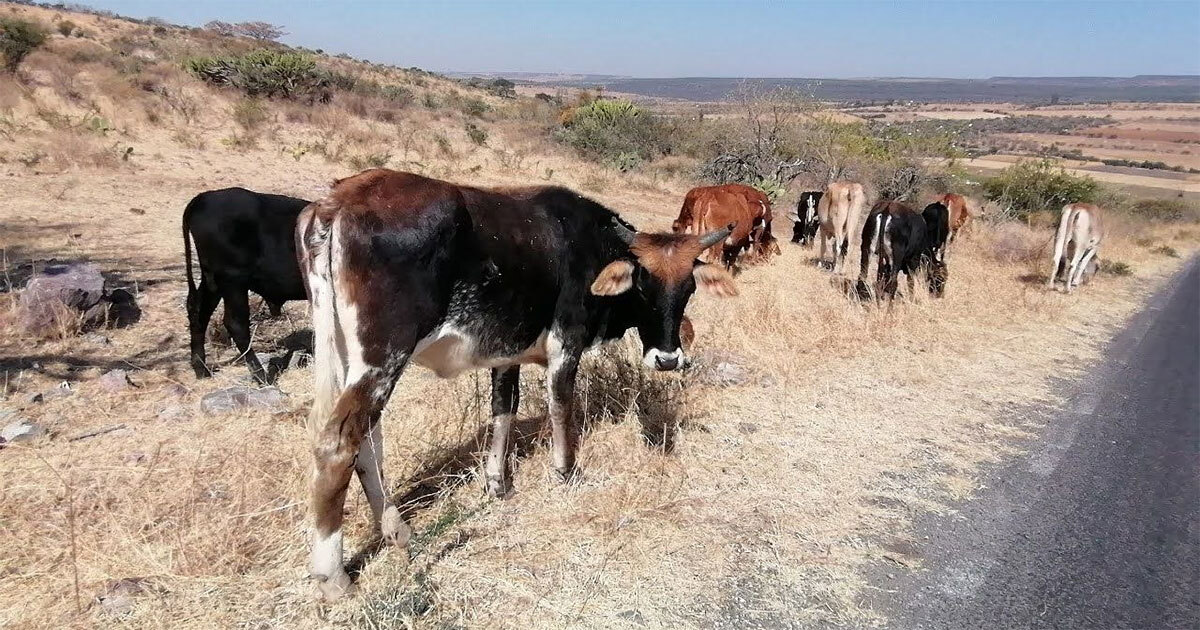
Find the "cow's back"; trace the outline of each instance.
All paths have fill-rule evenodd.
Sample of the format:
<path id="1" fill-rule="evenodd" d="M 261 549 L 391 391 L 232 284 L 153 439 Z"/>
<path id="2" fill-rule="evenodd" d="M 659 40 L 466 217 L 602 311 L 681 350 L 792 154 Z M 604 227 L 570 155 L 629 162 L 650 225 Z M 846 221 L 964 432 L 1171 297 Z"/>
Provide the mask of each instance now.
<path id="1" fill-rule="evenodd" d="M 286 300 L 304 299 L 303 283 L 296 257 L 294 234 L 298 216 L 309 202 L 298 198 L 250 191 L 243 188 L 229 188 L 201 193 L 188 204 L 184 214 L 184 227 L 190 235 L 204 273 L 233 277 L 247 284 L 249 289 L 265 297 Z"/>

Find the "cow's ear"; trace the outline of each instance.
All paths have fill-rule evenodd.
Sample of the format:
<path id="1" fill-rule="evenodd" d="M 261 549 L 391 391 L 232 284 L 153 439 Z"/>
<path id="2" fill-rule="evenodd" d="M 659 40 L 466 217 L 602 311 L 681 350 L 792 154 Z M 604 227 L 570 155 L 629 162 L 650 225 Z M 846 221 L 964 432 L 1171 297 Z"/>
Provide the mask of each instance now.
<path id="1" fill-rule="evenodd" d="M 717 297 L 729 297 L 738 295 L 738 290 L 731 275 L 724 269 L 712 264 L 698 264 L 693 269 L 693 275 L 698 287 Z"/>
<path id="2" fill-rule="evenodd" d="M 606 266 L 598 275 L 592 284 L 590 289 L 592 294 L 600 296 L 613 296 L 621 294 L 629 290 L 633 284 L 633 275 L 635 268 L 634 264 L 627 260 L 617 260 Z"/>

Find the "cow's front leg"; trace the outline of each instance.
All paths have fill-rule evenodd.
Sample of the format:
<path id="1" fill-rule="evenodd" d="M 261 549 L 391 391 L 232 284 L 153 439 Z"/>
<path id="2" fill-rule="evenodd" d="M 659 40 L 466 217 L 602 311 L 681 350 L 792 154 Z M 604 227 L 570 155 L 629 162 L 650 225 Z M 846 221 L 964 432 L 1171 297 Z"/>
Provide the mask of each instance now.
<path id="1" fill-rule="evenodd" d="M 487 491 L 490 496 L 501 497 L 507 494 L 510 489 L 509 473 L 507 467 L 507 450 L 512 421 L 517 411 L 519 402 L 519 365 L 506 368 L 493 368 L 491 372 L 493 432 L 485 470 L 486 476 Z"/>
<path id="2" fill-rule="evenodd" d="M 552 458 L 555 474 L 560 481 L 567 481 L 572 478 L 575 472 L 575 453 L 577 434 L 572 425 L 572 408 L 575 386 L 575 380 L 584 344 L 573 338 L 563 338 L 551 332 L 546 380 L 548 404 L 552 433 Z"/>

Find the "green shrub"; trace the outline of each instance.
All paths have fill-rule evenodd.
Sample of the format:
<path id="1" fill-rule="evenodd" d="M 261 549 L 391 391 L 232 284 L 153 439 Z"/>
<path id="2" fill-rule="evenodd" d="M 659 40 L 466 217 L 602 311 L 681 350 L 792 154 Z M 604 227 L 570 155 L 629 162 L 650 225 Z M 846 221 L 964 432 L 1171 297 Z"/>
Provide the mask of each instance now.
<path id="1" fill-rule="evenodd" d="M 487 113 L 491 111 L 491 107 L 486 102 L 479 98 L 475 97 L 471 97 L 464 100 L 462 104 L 462 110 L 464 114 L 475 117 L 482 117 Z"/>
<path id="2" fill-rule="evenodd" d="M 0 54 L 4 55 L 4 69 L 10 72 L 15 71 L 20 62 L 32 51 L 43 44 L 46 38 L 46 31 L 41 25 L 31 22 L 10 18 L 0 18 Z"/>
<path id="3" fill-rule="evenodd" d="M 1072 175 L 1052 160 L 1044 159 L 1036 161 L 1023 161 L 1006 168 L 998 175 L 983 182 L 984 196 L 1004 208 L 1012 215 L 1022 219 L 1033 213 L 1045 210 L 1054 210 L 1068 203 L 1093 202 L 1102 193 L 1100 185 L 1090 177 Z"/>
<path id="4" fill-rule="evenodd" d="M 56 29 L 63 37 L 68 37 L 75 31 L 76 27 L 75 23 L 69 20 L 63 20 L 56 25 Z"/>
<path id="5" fill-rule="evenodd" d="M 600 99 L 565 111 L 561 117 L 562 125 L 553 134 L 557 140 L 572 147 L 584 157 L 612 164 L 623 170 L 627 170 L 662 152 L 664 135 L 656 119 L 629 101 Z"/>
<path id="6" fill-rule="evenodd" d="M 413 91 L 405 86 L 395 85 L 384 85 L 379 90 L 379 96 L 400 106 L 406 106 L 412 103 L 415 99 Z"/>
<path id="7" fill-rule="evenodd" d="M 241 56 L 221 58 L 201 57 L 188 59 L 184 65 L 185 70 L 209 83 L 234 87 L 253 97 L 307 98 L 327 102 L 330 89 L 343 88 L 346 77 L 320 69 L 311 57 L 297 53 L 280 52 L 266 49 L 258 49 Z"/>
<path id="8" fill-rule="evenodd" d="M 1172 247 L 1168 245 L 1163 245 L 1150 250 L 1154 253 L 1160 254 L 1172 258 L 1178 258 L 1180 253 Z"/>
<path id="9" fill-rule="evenodd" d="M 486 144 L 488 136 L 486 131 L 473 123 L 468 122 L 465 126 L 465 130 L 469 140 L 474 144 L 478 146 L 482 146 Z"/>

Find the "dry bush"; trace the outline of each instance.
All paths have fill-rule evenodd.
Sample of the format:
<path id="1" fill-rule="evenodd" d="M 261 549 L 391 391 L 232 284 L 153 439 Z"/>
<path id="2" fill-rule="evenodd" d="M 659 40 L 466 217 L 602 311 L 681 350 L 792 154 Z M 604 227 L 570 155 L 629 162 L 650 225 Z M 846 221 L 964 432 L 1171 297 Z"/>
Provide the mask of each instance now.
<path id="1" fill-rule="evenodd" d="M 236 124 L 247 134 L 256 132 L 266 123 L 270 120 L 270 113 L 267 107 L 261 100 L 253 99 L 243 99 L 236 104 L 231 111 L 231 116 Z"/>
<path id="2" fill-rule="evenodd" d="M 52 164 L 60 170 L 83 167 L 90 168 L 112 169 L 121 166 L 125 155 L 124 150 L 116 143 L 105 140 L 90 133 L 67 129 L 62 129 L 46 133 L 41 144 L 42 150 Z"/>
<path id="3" fill-rule="evenodd" d="M 1006 221 L 988 225 L 982 232 L 980 240 L 984 251 L 993 260 L 1007 264 L 1028 264 L 1049 258 L 1049 250 L 1050 242 L 1046 233 L 1034 229 L 1023 223 L 1014 221 Z"/>

